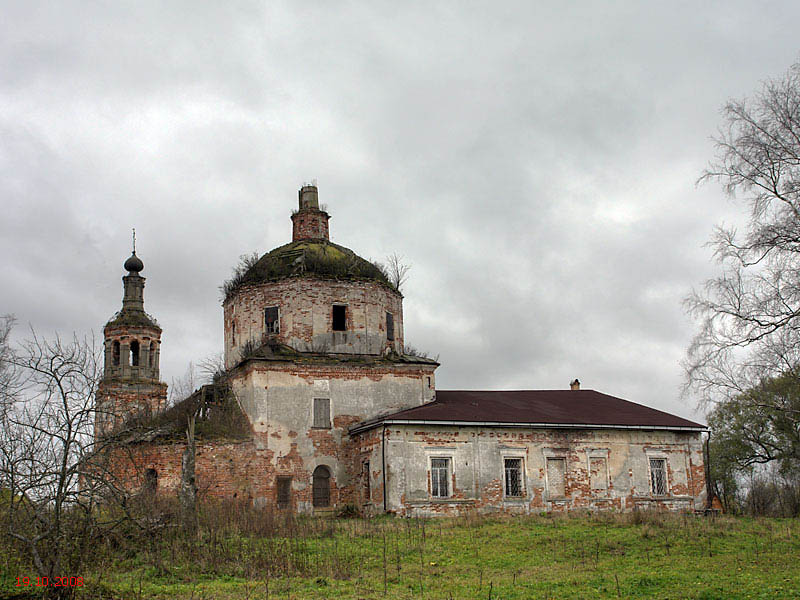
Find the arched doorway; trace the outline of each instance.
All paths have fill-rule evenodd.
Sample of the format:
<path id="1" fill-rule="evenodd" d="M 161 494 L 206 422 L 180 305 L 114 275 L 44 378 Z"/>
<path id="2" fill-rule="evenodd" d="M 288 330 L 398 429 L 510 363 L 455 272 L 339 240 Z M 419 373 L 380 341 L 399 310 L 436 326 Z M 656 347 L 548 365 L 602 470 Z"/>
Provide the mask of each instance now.
<path id="1" fill-rule="evenodd" d="M 330 482 L 331 474 L 329 468 L 321 465 L 316 468 L 313 473 L 313 483 L 312 487 L 313 495 L 313 505 L 315 508 L 330 507 Z"/>

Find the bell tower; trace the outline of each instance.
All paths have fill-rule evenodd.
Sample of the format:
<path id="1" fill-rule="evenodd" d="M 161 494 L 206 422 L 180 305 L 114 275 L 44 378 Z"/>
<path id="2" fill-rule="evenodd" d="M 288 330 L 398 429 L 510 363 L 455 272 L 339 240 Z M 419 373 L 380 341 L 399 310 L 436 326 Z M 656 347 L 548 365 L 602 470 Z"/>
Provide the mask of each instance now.
<path id="1" fill-rule="evenodd" d="M 161 337 L 162 331 L 155 319 L 145 312 L 143 296 L 145 280 L 140 274 L 144 267 L 143 262 L 136 254 L 134 237 L 133 253 L 123 264 L 128 274 L 122 277 L 124 290 L 122 307 L 104 327 L 104 366 L 103 377 L 98 389 L 96 405 L 95 434 L 100 435 L 116 428 L 129 416 L 139 413 L 152 413 L 163 409 L 166 404 L 167 384 L 161 382 L 159 365 Z"/>

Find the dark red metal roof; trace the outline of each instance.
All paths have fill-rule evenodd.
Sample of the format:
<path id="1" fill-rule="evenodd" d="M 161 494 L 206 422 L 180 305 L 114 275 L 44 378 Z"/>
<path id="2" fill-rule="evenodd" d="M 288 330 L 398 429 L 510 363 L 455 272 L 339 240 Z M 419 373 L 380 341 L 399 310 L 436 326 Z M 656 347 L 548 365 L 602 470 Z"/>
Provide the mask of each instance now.
<path id="1" fill-rule="evenodd" d="M 704 425 L 658 410 L 592 390 L 469 391 L 443 391 L 436 391 L 436 399 L 429 403 L 359 423 L 351 431 L 367 429 L 385 422 L 434 422 L 518 424 L 532 424 L 557 427 L 583 426 L 660 429 L 707 429 Z"/>

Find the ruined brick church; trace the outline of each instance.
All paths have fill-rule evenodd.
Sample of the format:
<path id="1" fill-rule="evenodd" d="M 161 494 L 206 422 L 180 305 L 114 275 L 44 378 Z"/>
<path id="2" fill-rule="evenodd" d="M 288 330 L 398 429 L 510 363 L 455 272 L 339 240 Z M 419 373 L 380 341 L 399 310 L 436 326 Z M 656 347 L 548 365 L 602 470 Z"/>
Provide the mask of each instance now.
<path id="1" fill-rule="evenodd" d="M 196 484 L 201 497 L 245 500 L 269 509 L 316 513 L 352 506 L 367 514 L 390 512 L 406 515 L 456 514 L 468 510 L 520 512 L 655 507 L 677 511 L 705 508 L 706 485 L 701 424 L 595 391 L 581 389 L 577 380 L 564 390 L 494 391 L 448 391 L 435 389 L 436 360 L 406 353 L 402 297 L 381 268 L 329 240 L 329 214 L 319 205 L 317 187 L 306 185 L 299 192 L 299 207 L 292 215 L 292 242 L 270 251 L 228 283 L 223 307 L 225 368 L 217 385 L 203 387 L 190 398 L 196 414 Z M 123 308 L 105 325 L 105 372 L 97 398 L 96 436 L 116 435 L 121 442 L 112 469 L 129 490 L 174 494 L 180 485 L 182 456 L 187 445 L 179 406 L 167 407 L 167 387 L 158 376 L 162 329 L 144 309 L 144 265 L 135 253 L 125 262 Z"/>

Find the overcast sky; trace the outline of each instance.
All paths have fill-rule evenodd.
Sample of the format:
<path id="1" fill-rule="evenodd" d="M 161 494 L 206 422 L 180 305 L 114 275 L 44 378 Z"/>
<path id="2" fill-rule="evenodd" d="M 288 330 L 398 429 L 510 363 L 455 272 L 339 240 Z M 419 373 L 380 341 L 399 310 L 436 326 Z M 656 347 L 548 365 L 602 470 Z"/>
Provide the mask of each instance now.
<path id="1" fill-rule="evenodd" d="M 724 197 L 718 186 L 694 184 L 715 151 L 710 137 L 721 124 L 720 108 L 727 99 L 751 95 L 765 78 L 780 77 L 799 56 L 800 2 L 298 2 L 4 2 L 0 27 L 0 313 L 10 312 L 42 334 L 101 333 L 103 325 L 121 306 L 123 262 L 130 254 L 130 229 L 135 226 L 146 278 L 146 308 L 163 326 L 162 378 L 169 382 L 195 363 L 222 350 L 222 312 L 218 287 L 243 253 L 268 251 L 291 240 L 290 214 L 303 181 L 318 180 L 320 201 L 329 207 L 332 240 L 374 260 L 397 251 L 412 265 L 404 300 L 406 343 L 440 357 L 438 389 L 565 389 L 576 376 L 588 387 L 699 420 L 690 400 L 680 400 L 681 361 L 694 329 L 680 302 L 717 269 L 705 244 L 715 224 L 737 222 L 744 209 Z"/>

